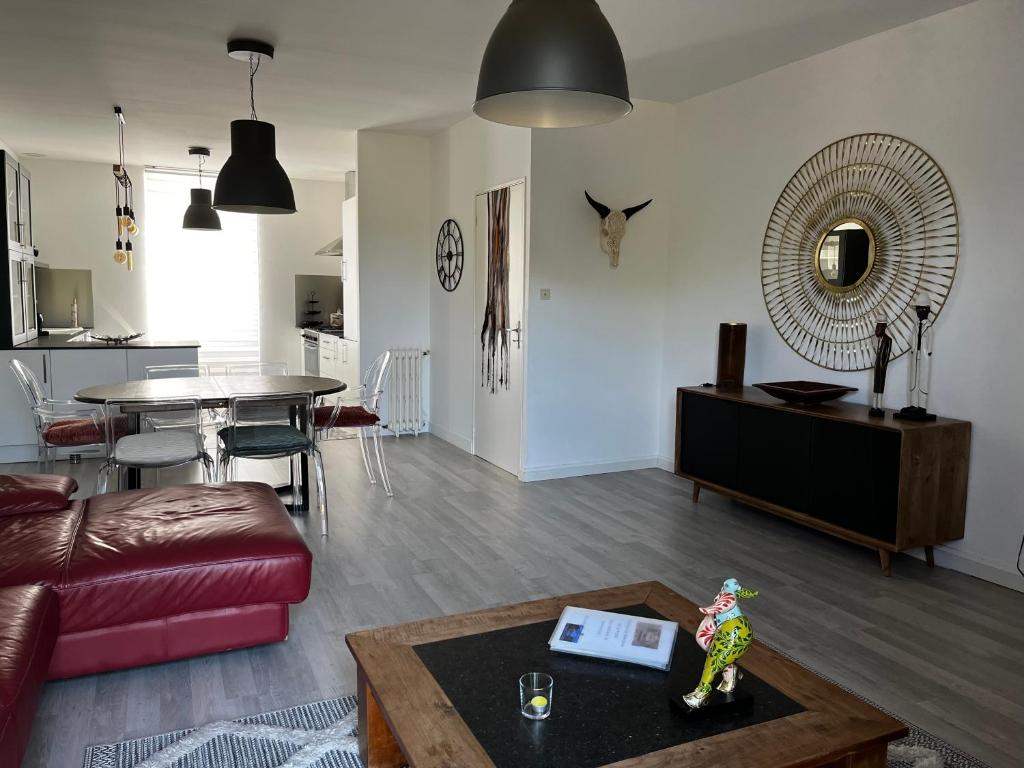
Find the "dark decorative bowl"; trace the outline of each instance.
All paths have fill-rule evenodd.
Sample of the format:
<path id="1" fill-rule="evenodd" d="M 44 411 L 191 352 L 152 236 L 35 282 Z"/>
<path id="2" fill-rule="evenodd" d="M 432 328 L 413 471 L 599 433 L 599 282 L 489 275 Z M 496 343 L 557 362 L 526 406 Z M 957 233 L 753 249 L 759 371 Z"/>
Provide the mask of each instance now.
<path id="1" fill-rule="evenodd" d="M 754 384 L 753 386 L 772 396 L 780 399 L 786 402 L 798 404 L 816 404 L 821 403 L 842 397 L 857 390 L 858 388 L 807 381 L 789 381 Z"/>

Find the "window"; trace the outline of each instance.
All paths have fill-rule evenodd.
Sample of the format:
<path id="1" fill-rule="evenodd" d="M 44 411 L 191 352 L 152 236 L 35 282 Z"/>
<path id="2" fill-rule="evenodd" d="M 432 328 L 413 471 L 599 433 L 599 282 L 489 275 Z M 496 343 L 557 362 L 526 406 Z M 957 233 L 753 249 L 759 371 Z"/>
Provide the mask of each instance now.
<path id="1" fill-rule="evenodd" d="M 258 362 L 260 358 L 259 320 L 259 262 L 257 216 L 219 211 L 222 232 L 182 230 L 182 218 L 189 202 L 190 189 L 198 184 L 196 175 L 177 172 L 145 170 L 145 270 L 148 323 L 147 333 L 151 338 L 166 340 L 196 340 L 200 341 L 199 360 L 216 368 L 235 362 Z M 204 175 L 203 186 L 212 188 L 216 177 Z"/>

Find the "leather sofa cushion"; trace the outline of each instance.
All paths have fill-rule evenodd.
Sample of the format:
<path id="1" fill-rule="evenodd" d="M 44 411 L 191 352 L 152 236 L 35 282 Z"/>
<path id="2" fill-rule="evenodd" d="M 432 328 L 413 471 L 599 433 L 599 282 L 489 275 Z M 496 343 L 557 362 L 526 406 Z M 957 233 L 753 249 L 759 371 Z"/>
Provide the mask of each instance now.
<path id="1" fill-rule="evenodd" d="M 314 423 L 317 429 L 332 428 L 340 428 L 367 427 L 375 425 L 379 421 L 379 417 L 360 406 L 341 406 L 336 420 L 332 425 L 331 421 L 334 411 L 334 406 L 319 406 L 314 409 Z"/>
<path id="2" fill-rule="evenodd" d="M 105 423 L 97 424 L 93 419 L 85 418 L 59 420 L 50 424 L 43 432 L 43 439 L 51 445 L 59 447 L 73 447 L 100 444 L 106 443 Z M 115 438 L 123 436 L 128 432 L 127 418 L 123 416 L 113 418 Z"/>
<path id="3" fill-rule="evenodd" d="M 75 535 L 81 523 L 85 501 L 71 501 L 67 509 L 51 512 L 28 513 L 0 516 L 0 586 L 10 586 L 36 584 L 58 587 L 63 579 L 67 562 L 75 540 Z"/>
<path id="4" fill-rule="evenodd" d="M 51 590 L 38 586 L 0 587 L 0 766 L 16 766 L 21 763 L 42 686 L 45 680 L 58 633 L 58 606 L 56 597 Z"/>
<path id="5" fill-rule="evenodd" d="M 96 496 L 88 501 L 59 591 L 62 635 L 199 611 L 246 605 L 302 602 L 309 592 L 312 556 L 271 486 L 259 483 L 231 483 L 146 489 Z"/>
<path id="6" fill-rule="evenodd" d="M 67 508 L 69 498 L 78 488 L 77 481 L 69 477 L 58 475 L 0 475 L 0 516 L 14 514 L 60 510 Z"/>

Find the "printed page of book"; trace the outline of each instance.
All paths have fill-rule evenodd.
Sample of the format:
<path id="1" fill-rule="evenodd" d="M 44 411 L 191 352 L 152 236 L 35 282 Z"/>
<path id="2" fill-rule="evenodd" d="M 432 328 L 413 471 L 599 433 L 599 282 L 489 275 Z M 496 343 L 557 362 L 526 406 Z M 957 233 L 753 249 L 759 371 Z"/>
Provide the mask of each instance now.
<path id="1" fill-rule="evenodd" d="M 588 609 L 570 607 L 564 609 L 549 643 L 551 650 L 624 661 L 662 669 L 668 669 L 679 625 L 672 622 Z"/>

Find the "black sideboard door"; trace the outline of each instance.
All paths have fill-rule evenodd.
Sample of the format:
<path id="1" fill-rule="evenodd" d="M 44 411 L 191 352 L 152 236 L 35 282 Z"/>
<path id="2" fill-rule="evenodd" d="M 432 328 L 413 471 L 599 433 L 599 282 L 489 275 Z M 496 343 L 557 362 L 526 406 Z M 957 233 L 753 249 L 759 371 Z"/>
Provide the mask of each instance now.
<path id="1" fill-rule="evenodd" d="M 772 409 L 744 405 L 740 407 L 739 449 L 738 474 L 736 490 L 748 495 L 798 512 L 807 513 L 811 502 L 810 488 L 811 464 L 812 419 L 806 416 Z"/>
<path id="2" fill-rule="evenodd" d="M 813 422 L 811 469 L 811 514 L 821 520 L 884 541 L 895 542 L 898 505 L 901 439 L 898 432 L 871 428 L 832 420 L 818 419 Z"/>
<path id="3" fill-rule="evenodd" d="M 735 487 L 737 471 L 739 434 L 739 404 L 701 395 L 685 394 L 682 399 L 680 460 L 681 470 L 693 476 L 726 487 Z"/>

